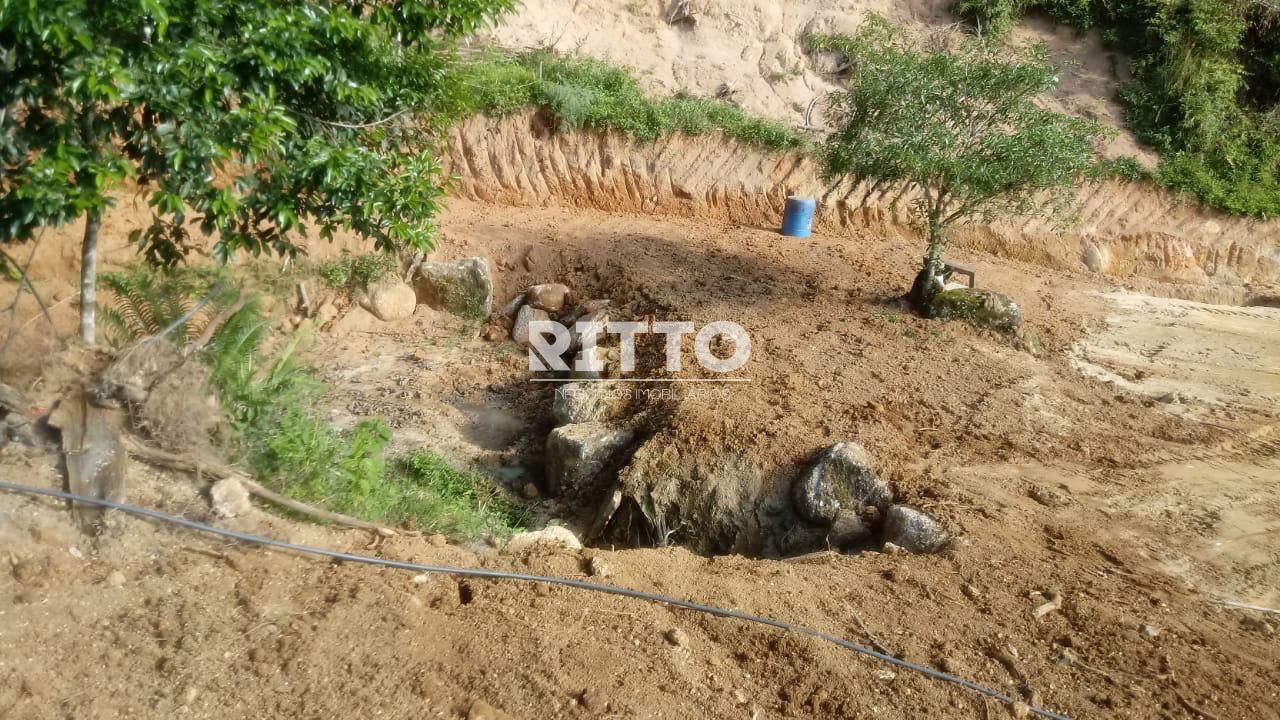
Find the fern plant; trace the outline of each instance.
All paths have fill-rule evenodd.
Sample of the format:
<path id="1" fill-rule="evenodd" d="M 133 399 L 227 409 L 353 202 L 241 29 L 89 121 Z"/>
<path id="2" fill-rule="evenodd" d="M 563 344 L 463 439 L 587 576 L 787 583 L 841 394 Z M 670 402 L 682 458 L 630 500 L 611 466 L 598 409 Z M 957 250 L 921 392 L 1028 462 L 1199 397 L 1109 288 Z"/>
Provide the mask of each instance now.
<path id="1" fill-rule="evenodd" d="M 124 271 L 101 273 L 98 278 L 100 284 L 109 294 L 108 303 L 99 308 L 107 339 L 115 348 L 158 333 L 180 319 L 216 286 L 221 277 L 207 271 L 161 272 L 151 268 L 141 266 Z M 180 345 L 200 334 L 213 316 L 235 297 L 224 288 L 211 301 L 171 331 L 170 338 Z"/>

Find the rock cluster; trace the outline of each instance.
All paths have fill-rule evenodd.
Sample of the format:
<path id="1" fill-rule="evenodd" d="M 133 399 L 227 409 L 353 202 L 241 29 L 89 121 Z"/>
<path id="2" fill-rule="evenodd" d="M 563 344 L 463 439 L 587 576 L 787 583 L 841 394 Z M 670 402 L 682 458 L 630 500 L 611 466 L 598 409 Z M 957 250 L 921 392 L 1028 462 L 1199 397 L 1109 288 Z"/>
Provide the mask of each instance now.
<path id="1" fill-rule="evenodd" d="M 903 505 L 893 504 L 893 492 L 888 483 L 878 475 L 873 458 L 861 445 L 845 441 L 826 448 L 795 484 L 793 499 L 797 514 L 809 524 L 792 529 L 783 544 L 794 552 L 816 544 L 843 549 L 866 543 L 873 536 L 872 525 L 881 525 L 881 541 L 915 553 L 934 553 L 946 548 L 950 538 L 941 524 L 921 511 Z"/>

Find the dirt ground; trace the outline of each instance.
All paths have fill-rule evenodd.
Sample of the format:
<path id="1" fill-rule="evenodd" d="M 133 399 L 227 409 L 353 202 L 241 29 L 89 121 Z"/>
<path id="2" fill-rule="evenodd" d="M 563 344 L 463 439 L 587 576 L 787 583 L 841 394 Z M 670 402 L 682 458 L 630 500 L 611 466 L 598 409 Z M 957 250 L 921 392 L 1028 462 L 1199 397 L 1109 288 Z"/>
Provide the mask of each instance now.
<path id="1" fill-rule="evenodd" d="M 832 231 L 795 241 L 764 228 L 579 210 L 522 209 L 454 202 L 444 216 L 441 258 L 485 254 L 494 266 L 497 305 L 533 281 L 563 281 L 587 295 L 612 298 L 626 313 L 740 321 L 753 336 L 750 379 L 726 399 L 680 401 L 657 437 L 681 447 L 736 453 L 767 479 L 793 476 L 817 448 L 855 438 L 880 458 L 901 497 L 943 519 L 960 541 L 944 555 L 826 554 L 798 559 L 699 554 L 683 548 L 604 548 L 510 556 L 482 544 L 440 546 L 438 539 L 407 534 L 376 543 L 368 534 L 290 522 L 262 510 L 220 523 L 273 537 L 409 560 L 585 578 L 592 556 L 609 567 L 609 582 L 797 622 L 936 667 L 1073 717 L 1274 718 L 1280 705 L 1277 616 L 1223 604 L 1280 602 L 1280 469 L 1276 449 L 1276 309 L 1205 306 L 1124 296 L 1087 275 L 976 255 L 956 256 L 1023 306 L 1035 343 L 916 318 L 894 305 L 920 249 L 901 238 Z M 1011 710 L 965 691 L 807 639 L 733 621 L 564 588 L 444 578 L 313 560 L 221 542 L 136 520 L 114 540 L 95 544 L 73 531 L 64 510 L 53 503 L 0 494 L 0 717 L 97 717 L 1002 717 Z M 488 468 L 513 485 L 541 481 L 540 446 L 549 428 L 550 389 L 529 387 L 525 358 L 512 342 L 481 340 L 478 327 L 421 308 L 412 320 L 386 325 L 352 308 L 305 351 L 332 387 L 323 408 L 339 426 L 378 413 L 389 418 L 403 449 L 425 444 Z M 196 479 L 133 465 L 130 500 L 193 519 L 213 519 Z M 54 454 L 11 452 L 0 457 L 0 478 L 52 487 L 61 484 Z M 44 399 L 68 379 L 54 358 L 6 375 Z M 1062 608 L 1036 620 L 1031 611 L 1056 591 Z M 566 509 L 546 499 L 537 503 L 543 516 Z"/>

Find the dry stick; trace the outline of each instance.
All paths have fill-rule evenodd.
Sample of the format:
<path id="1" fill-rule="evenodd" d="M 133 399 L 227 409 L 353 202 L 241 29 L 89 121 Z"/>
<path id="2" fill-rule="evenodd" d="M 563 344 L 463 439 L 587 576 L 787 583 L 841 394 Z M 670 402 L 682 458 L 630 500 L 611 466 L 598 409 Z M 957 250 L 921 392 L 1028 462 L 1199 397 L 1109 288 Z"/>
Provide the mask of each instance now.
<path id="1" fill-rule="evenodd" d="M 881 644 L 866 626 L 856 610 L 850 608 L 850 612 L 856 623 L 868 640 L 872 648 L 886 655 L 894 655 L 894 653 Z"/>
<path id="2" fill-rule="evenodd" d="M 0 351 L 6 349 L 15 331 L 12 326 L 16 319 L 17 304 L 24 288 L 30 292 L 37 303 L 55 335 L 60 342 L 65 341 L 52 318 L 48 307 L 38 293 L 30 280 L 27 270 L 34 259 L 35 254 L 43 234 L 39 234 L 33 241 L 32 249 L 25 264 L 20 268 L 10 255 L 0 249 L 0 258 L 19 271 L 20 281 L 13 302 L 9 308 L 11 317 L 10 326 L 10 333 L 6 338 L 3 346 L 0 346 Z"/>
<path id="3" fill-rule="evenodd" d="M 207 324 L 201 335 L 187 345 L 183 350 L 183 357 L 186 358 L 202 349 L 209 343 L 218 329 L 245 306 L 249 296 L 247 290 L 242 288 L 235 303 L 224 309 Z"/>
<path id="4" fill-rule="evenodd" d="M 321 509 L 285 496 L 268 489 L 244 475 L 228 467 L 213 463 L 203 463 L 146 445 L 131 437 L 125 437 L 128 453 L 148 463 L 184 472 L 199 473 L 218 480 L 232 478 L 236 479 L 253 495 L 276 505 L 319 519 L 345 526 L 371 530 L 384 537 L 391 537 L 398 534 L 392 529 L 345 515 Z"/>
<path id="5" fill-rule="evenodd" d="M 1191 712 L 1200 716 L 1208 720 L 1219 720 L 1218 716 L 1203 709 L 1194 704 L 1189 700 L 1178 690 L 1174 689 L 1175 696 L 1184 707 Z"/>
<path id="6" fill-rule="evenodd" d="M 1248 610 L 1274 614 L 1280 614 L 1280 609 L 1271 608 L 1262 606 L 1215 598 L 1214 602 L 1229 608 Z"/>

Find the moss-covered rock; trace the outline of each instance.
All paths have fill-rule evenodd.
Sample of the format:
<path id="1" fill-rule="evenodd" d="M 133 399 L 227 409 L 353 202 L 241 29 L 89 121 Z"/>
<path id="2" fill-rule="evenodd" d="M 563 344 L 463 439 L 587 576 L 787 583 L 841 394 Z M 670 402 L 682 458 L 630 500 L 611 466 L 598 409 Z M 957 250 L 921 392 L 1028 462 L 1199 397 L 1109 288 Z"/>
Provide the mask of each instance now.
<path id="1" fill-rule="evenodd" d="M 414 281 L 414 286 L 419 302 L 469 319 L 482 320 L 490 314 L 492 302 L 492 283 L 487 262 L 478 256 L 453 262 L 439 262 L 425 261 L 419 264 Z"/>
<path id="2" fill-rule="evenodd" d="M 928 316 L 944 320 L 960 319 L 974 325 L 1008 333 L 1015 332 L 1021 325 L 1023 320 L 1021 310 L 1013 300 L 1004 294 L 985 289 L 962 288 L 938 293 L 930 301 Z"/>

